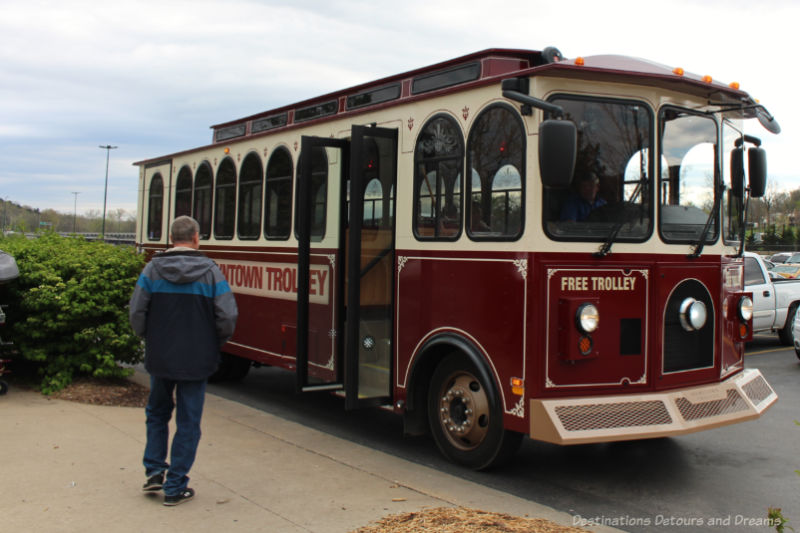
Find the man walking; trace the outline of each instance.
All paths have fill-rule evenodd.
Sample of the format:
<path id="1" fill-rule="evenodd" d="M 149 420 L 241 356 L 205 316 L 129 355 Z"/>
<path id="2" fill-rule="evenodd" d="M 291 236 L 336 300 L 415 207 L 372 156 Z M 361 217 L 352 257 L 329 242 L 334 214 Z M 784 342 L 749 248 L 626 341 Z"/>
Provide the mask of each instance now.
<path id="1" fill-rule="evenodd" d="M 170 234 L 174 247 L 154 256 L 141 273 L 130 302 L 130 321 L 135 333 L 145 339 L 145 367 L 151 377 L 151 389 L 146 410 L 147 442 L 143 459 L 147 481 L 143 487 L 144 492 L 164 491 L 164 505 L 174 506 L 194 498 L 194 490 L 188 487 L 188 473 L 194 461 L 201 433 L 200 428 L 207 378 L 216 371 L 220 355 L 219 350 L 233 334 L 238 314 L 234 295 L 217 265 L 199 250 L 199 225 L 192 217 L 180 216 L 172 224 Z M 176 430 L 170 452 L 170 463 L 166 462 L 169 434 L 168 424 L 176 405 Z"/>

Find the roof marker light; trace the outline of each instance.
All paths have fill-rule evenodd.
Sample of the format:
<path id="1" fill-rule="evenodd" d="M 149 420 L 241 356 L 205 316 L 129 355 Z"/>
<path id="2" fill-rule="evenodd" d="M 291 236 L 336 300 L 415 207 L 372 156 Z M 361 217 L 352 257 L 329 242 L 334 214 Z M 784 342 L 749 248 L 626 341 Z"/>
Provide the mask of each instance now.
<path id="1" fill-rule="evenodd" d="M 711 76 L 709 75 L 704 75 L 702 79 L 705 83 L 709 83 L 709 84 L 713 81 Z"/>
<path id="2" fill-rule="evenodd" d="M 579 66 L 583 66 L 585 65 L 585 61 L 583 57 L 577 57 L 575 60 L 575 65 Z"/>
<path id="3" fill-rule="evenodd" d="M 729 87 L 730 87 L 735 90 L 739 90 L 740 88 L 740 86 L 739 82 L 734 82 L 736 81 L 729 83 Z"/>
<path id="4" fill-rule="evenodd" d="M 675 67 L 677 68 L 673 69 L 673 73 L 679 76 L 683 76 L 685 73 L 684 69 L 680 67 Z"/>

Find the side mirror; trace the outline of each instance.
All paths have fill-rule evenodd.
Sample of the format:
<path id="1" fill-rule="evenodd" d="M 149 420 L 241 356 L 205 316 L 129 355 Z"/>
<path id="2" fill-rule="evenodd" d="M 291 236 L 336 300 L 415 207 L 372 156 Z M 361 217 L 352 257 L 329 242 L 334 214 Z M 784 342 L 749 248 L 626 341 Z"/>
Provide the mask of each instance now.
<path id="1" fill-rule="evenodd" d="M 750 193 L 751 197 L 758 198 L 763 197 L 765 193 L 767 177 L 767 170 L 766 151 L 761 148 L 750 148 L 748 151 L 748 169 Z"/>
<path id="2" fill-rule="evenodd" d="M 565 120 L 546 120 L 539 125 L 539 160 L 541 180 L 545 187 L 562 188 L 569 186 L 572 180 L 575 167 L 577 148 L 577 129 L 573 122 Z"/>
<path id="3" fill-rule="evenodd" d="M 730 163 L 730 179 L 732 194 L 736 197 L 740 198 L 743 196 L 744 180 L 744 149 L 740 147 L 731 150 Z"/>

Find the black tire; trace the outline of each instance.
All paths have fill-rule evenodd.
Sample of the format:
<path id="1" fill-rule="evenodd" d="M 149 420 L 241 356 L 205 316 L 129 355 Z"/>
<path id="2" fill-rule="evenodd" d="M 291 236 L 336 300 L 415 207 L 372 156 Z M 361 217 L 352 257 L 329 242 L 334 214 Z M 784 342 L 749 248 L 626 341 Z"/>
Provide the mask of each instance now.
<path id="1" fill-rule="evenodd" d="M 223 355 L 228 355 L 231 359 L 231 364 L 228 379 L 234 381 L 240 381 L 248 374 L 252 364 L 251 360 L 227 354 Z"/>
<path id="2" fill-rule="evenodd" d="M 220 357 L 219 364 L 216 371 L 209 377 L 208 381 L 211 383 L 216 383 L 228 380 L 231 372 L 232 361 L 228 353 L 222 353 Z"/>
<path id="3" fill-rule="evenodd" d="M 798 308 L 798 304 L 795 303 L 791 305 L 787 314 L 786 322 L 781 330 L 779 330 L 778 334 L 780 342 L 785 346 L 794 346 L 794 338 L 792 328 Z"/>
<path id="4" fill-rule="evenodd" d="M 211 383 L 217 383 L 225 381 L 237 381 L 242 379 L 248 374 L 251 364 L 250 360 L 238 357 L 228 353 L 223 352 L 221 355 L 219 365 L 216 372 L 209 377 L 208 381 Z"/>
<path id="5" fill-rule="evenodd" d="M 523 435 L 503 429 L 503 411 L 493 381 L 486 382 L 474 364 L 462 354 L 457 353 L 446 357 L 436 368 L 431 378 L 428 400 L 428 410 L 431 433 L 442 454 L 453 462 L 477 470 L 481 470 L 502 464 L 510 459 L 518 449 Z"/>

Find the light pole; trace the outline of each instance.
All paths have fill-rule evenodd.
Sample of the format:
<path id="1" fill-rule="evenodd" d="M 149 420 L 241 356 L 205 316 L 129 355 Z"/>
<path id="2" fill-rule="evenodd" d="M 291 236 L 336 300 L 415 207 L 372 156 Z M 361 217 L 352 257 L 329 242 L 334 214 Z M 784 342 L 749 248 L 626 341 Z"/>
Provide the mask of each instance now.
<path id="1" fill-rule="evenodd" d="M 104 240 L 105 232 L 106 209 L 107 195 L 108 172 L 109 164 L 109 156 L 111 148 L 116 150 L 117 146 L 105 145 L 106 146 L 101 145 L 98 147 L 107 151 L 106 169 L 105 178 L 104 202 L 102 223 L 101 240 Z"/>
<path id="2" fill-rule="evenodd" d="M 76 233 L 76 216 L 77 212 L 76 208 L 77 204 L 77 196 L 80 192 L 71 192 L 74 196 L 74 207 L 73 228 L 73 233 Z"/>

